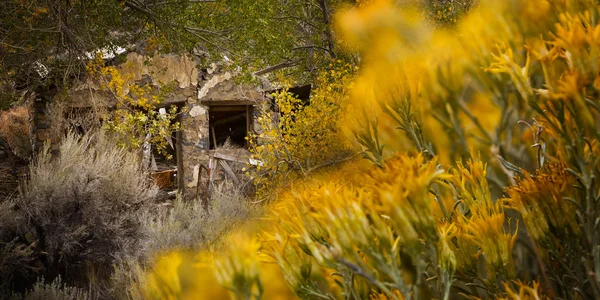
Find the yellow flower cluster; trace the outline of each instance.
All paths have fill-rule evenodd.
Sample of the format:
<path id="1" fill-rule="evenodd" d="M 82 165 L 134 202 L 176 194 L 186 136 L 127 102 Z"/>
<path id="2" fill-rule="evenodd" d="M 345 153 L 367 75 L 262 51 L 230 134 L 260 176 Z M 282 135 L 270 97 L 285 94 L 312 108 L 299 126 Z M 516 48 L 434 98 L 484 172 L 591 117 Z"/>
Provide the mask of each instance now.
<path id="1" fill-rule="evenodd" d="M 550 230 L 564 237 L 570 236 L 579 233 L 579 227 L 574 217 L 577 207 L 580 206 L 578 194 L 574 187 L 576 183 L 574 176 L 566 171 L 567 166 L 563 164 L 549 164 L 534 174 L 526 173 L 516 186 L 509 187 L 507 191 L 509 198 L 504 199 L 509 207 L 519 211 L 527 227 L 529 232 L 535 240 L 542 241 L 549 237 Z"/>

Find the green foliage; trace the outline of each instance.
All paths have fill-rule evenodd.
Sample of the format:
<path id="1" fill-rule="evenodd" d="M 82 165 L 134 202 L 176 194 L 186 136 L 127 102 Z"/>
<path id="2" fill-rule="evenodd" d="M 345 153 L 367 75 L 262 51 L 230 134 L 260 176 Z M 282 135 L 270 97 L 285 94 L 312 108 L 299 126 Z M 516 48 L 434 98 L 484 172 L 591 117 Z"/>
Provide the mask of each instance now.
<path id="1" fill-rule="evenodd" d="M 9 0 L 0 2 L 0 26 L 3 32 L 3 38 L 0 44 L 0 81 L 13 83 L 21 89 L 52 84 L 59 86 L 69 82 L 73 76 L 77 77 L 85 72 L 85 65 L 90 53 L 101 50 L 108 54 L 120 47 L 127 48 L 148 42 L 150 46 L 160 44 L 163 51 L 176 51 L 191 50 L 206 33 L 191 31 L 192 27 L 204 27 L 203 22 L 209 16 L 204 14 L 207 6 L 212 7 L 213 1 L 196 1 L 188 0 L 172 2 L 141 0 L 130 0 L 118 1 L 112 0 L 88 1 L 34 0 Z"/>
<path id="2" fill-rule="evenodd" d="M 319 0 L 297 1 L 267 0 L 263 1 L 243 0 L 235 0 L 224 3 L 227 13 L 221 18 L 216 19 L 220 28 L 228 29 L 230 34 L 228 42 L 225 44 L 235 63 L 245 70 L 254 72 L 271 66 L 282 65 L 286 67 L 282 74 L 293 77 L 299 81 L 304 82 L 317 76 L 320 70 L 326 67 L 334 59 L 352 60 L 351 55 L 338 44 L 337 37 L 333 30 L 332 20 L 334 13 L 345 6 L 354 5 L 356 1 L 346 0 Z M 236 24 L 235 28 L 231 28 L 231 24 Z"/>
<path id="3" fill-rule="evenodd" d="M 268 0 L 264 1 L 236 0 L 199 1 L 189 0 L 180 1 L 128 0 L 121 1 L 107 0 L 83 2 L 9 0 L 0 3 L 0 24 L 4 37 L 0 45 L 0 80 L 25 88 L 54 84 L 61 86 L 84 72 L 85 60 L 89 58 L 89 53 L 100 50 L 108 54 L 119 48 L 137 47 L 148 51 L 173 52 L 193 51 L 201 53 L 206 62 L 223 60 L 223 54 L 234 60 L 235 65 L 252 72 L 270 66 L 282 64 L 288 67 L 293 66 L 298 78 L 305 78 L 305 71 L 314 76 L 319 68 L 328 64 L 331 59 L 348 57 L 336 44 L 336 39 L 331 28 L 331 17 L 340 6 L 355 4 L 349 0 L 321 0 L 299 1 Z"/>

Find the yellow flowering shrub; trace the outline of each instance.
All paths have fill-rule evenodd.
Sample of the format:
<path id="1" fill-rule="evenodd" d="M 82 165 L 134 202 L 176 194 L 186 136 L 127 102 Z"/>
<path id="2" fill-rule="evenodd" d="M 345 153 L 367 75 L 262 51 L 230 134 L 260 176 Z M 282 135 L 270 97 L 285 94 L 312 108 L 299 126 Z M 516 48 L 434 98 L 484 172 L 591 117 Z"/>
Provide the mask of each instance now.
<path id="1" fill-rule="evenodd" d="M 96 58 L 88 63 L 87 71 L 98 80 L 102 88 L 110 92 L 116 103 L 115 107 L 105 119 L 104 128 L 115 135 L 120 146 L 129 148 L 133 150 L 139 150 L 146 143 L 154 145 L 159 153 L 164 154 L 169 160 L 172 156 L 165 150 L 168 145 L 167 139 L 174 132 L 180 129 L 180 123 L 175 120 L 179 112 L 177 107 L 173 105 L 161 112 L 157 107 L 164 98 L 173 88 L 171 84 L 164 84 L 160 86 L 158 91 L 154 90 L 150 84 L 139 85 L 132 81 L 134 71 L 129 68 L 118 68 L 104 63 L 100 54 L 97 54 Z"/>
<path id="2" fill-rule="evenodd" d="M 284 185 L 294 179 L 308 176 L 316 170 L 346 160 L 352 154 L 351 146 L 344 142 L 338 133 L 339 127 L 339 121 L 347 112 L 348 92 L 351 88 L 353 78 L 357 68 L 350 64 L 338 60 L 329 65 L 329 69 L 321 72 L 316 80 L 315 87 L 311 92 L 310 103 L 305 104 L 286 89 L 274 94 L 274 102 L 279 111 L 271 111 L 270 107 L 264 107 L 258 119 L 258 123 L 261 132 L 257 134 L 250 134 L 249 139 L 253 158 L 262 162 L 254 171 L 252 175 L 259 190 L 259 198 L 265 197 L 265 190 Z"/>
<path id="3" fill-rule="evenodd" d="M 253 249 L 247 256 L 224 256 L 246 265 L 233 268 L 236 272 L 265 284 L 268 273 L 240 271 L 263 267 L 257 260 L 280 266 L 280 276 L 297 296 L 304 299 L 483 299 L 591 299 L 600 298 L 600 143 L 600 4 L 591 0 L 483 0 L 451 28 L 439 29 L 424 20 L 416 5 L 372 0 L 338 15 L 338 35 L 360 55 L 362 66 L 350 89 L 346 115 L 336 115 L 339 132 L 360 146 L 366 160 L 355 159 L 293 180 L 278 192 L 279 198 L 269 204 L 260 234 L 249 233 L 252 237 L 242 249 Z M 294 109 L 288 110 L 295 117 L 283 122 L 293 127 L 300 118 Z M 265 163 L 270 167 L 288 161 L 281 159 Z M 265 151 L 260 153 L 266 159 L 273 152 Z M 289 107 L 298 103 L 288 99 Z M 260 289 L 252 287 L 255 296 Z"/>

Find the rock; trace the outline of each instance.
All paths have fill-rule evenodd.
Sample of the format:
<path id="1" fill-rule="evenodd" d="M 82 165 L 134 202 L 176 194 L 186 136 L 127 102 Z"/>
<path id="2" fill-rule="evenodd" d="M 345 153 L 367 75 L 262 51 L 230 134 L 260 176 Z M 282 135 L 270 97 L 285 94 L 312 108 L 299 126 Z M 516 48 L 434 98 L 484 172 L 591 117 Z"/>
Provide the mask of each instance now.
<path id="1" fill-rule="evenodd" d="M 196 105 L 190 110 L 189 114 L 191 117 L 195 117 L 194 118 L 206 113 L 206 109 L 203 108 L 203 107 Z"/>

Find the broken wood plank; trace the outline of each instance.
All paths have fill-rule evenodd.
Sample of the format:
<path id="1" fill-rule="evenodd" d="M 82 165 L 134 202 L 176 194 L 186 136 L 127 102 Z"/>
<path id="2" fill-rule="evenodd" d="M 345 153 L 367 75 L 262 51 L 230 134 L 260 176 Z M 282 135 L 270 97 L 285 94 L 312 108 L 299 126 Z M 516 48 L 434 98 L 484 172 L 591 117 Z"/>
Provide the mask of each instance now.
<path id="1" fill-rule="evenodd" d="M 250 105 L 233 105 L 221 106 L 211 105 L 213 106 L 209 106 L 209 112 L 243 112 L 245 111 L 247 106 L 252 106 Z"/>
<path id="2" fill-rule="evenodd" d="M 215 159 L 211 157 L 209 161 L 209 169 L 210 171 L 209 182 L 211 185 L 214 181 L 216 171 L 218 167 L 218 164 L 216 164 Z"/>
<path id="3" fill-rule="evenodd" d="M 246 106 L 246 130 L 245 137 L 246 135 L 245 144 L 246 148 L 248 148 L 250 147 L 249 140 L 249 134 L 252 130 L 252 107 L 250 106 Z"/>
<path id="4" fill-rule="evenodd" d="M 241 119 L 245 119 L 246 117 L 245 113 L 243 112 L 238 112 L 237 114 L 227 117 L 215 120 L 213 123 L 213 127 L 226 124 L 235 122 Z"/>
<path id="5" fill-rule="evenodd" d="M 226 172 L 235 183 L 235 184 L 239 186 L 240 184 L 240 182 L 236 175 L 226 161 L 224 160 L 219 159 L 218 161 L 219 163 Z"/>
<path id="6" fill-rule="evenodd" d="M 239 157 L 222 153 L 216 152 L 214 152 L 210 155 L 215 158 L 220 159 L 236 162 L 243 163 L 247 163 L 249 159 L 245 158 Z"/>
<path id="7" fill-rule="evenodd" d="M 236 100 L 204 100 L 200 102 L 202 105 L 209 106 L 232 106 L 251 105 L 255 105 L 259 102 L 257 100 L 247 99 L 238 99 Z"/>
<path id="8" fill-rule="evenodd" d="M 284 68 L 292 67 L 298 64 L 301 60 L 299 59 L 297 60 L 291 61 L 287 61 L 274 65 L 258 71 L 254 73 L 254 75 L 259 76 Z"/>
<path id="9" fill-rule="evenodd" d="M 211 126 L 210 128 L 211 130 L 213 142 L 213 148 L 216 148 L 218 146 L 217 143 L 214 127 L 215 126 Z"/>

